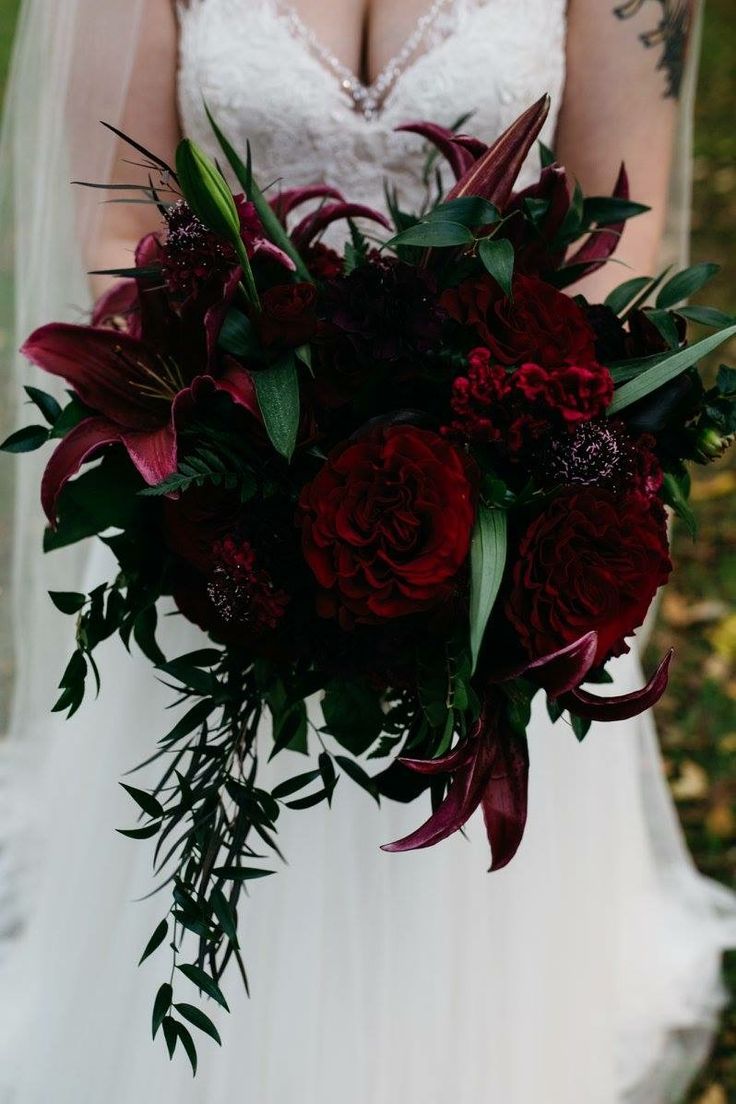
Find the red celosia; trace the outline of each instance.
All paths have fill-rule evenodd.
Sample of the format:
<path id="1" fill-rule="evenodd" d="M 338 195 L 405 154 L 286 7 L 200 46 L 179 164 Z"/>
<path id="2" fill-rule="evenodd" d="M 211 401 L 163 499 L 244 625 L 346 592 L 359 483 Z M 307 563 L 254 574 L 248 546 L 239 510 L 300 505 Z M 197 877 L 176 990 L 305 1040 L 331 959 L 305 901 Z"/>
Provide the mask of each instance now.
<path id="1" fill-rule="evenodd" d="M 227 623 L 238 623 L 256 631 L 276 628 L 288 605 L 289 597 L 284 591 L 276 588 L 269 574 L 258 566 L 254 549 L 248 541 L 237 541 L 232 537 L 228 537 L 214 545 L 213 554 L 215 563 L 207 589 L 209 596 L 219 615 Z"/>

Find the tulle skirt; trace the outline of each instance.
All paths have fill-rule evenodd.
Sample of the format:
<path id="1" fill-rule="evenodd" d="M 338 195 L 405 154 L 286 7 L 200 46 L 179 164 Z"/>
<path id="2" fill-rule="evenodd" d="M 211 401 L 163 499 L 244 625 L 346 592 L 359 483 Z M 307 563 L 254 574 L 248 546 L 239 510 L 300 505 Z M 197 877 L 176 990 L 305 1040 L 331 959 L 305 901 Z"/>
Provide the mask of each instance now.
<path id="1" fill-rule="evenodd" d="M 127 840 L 113 830 L 130 825 L 133 808 L 117 780 L 148 753 L 163 729 L 170 692 L 158 684 L 145 660 L 127 656 L 118 642 L 108 642 L 102 655 L 103 693 L 72 721 L 48 720 L 51 752 L 20 803 L 36 838 L 31 915 L 0 971 L 0 1101 L 4 1104 L 306 1104 L 663 1104 L 677 1099 L 706 1053 L 723 1000 L 719 955 L 736 941 L 736 905 L 731 894 L 701 877 L 690 862 L 663 778 L 651 718 L 593 727 L 582 745 L 564 722 L 551 726 L 541 698 L 536 702 L 530 736 L 529 824 L 520 851 L 508 869 L 490 875 L 482 821 L 431 850 L 405 854 L 385 854 L 378 846 L 416 826 L 428 813 L 427 797 L 408 807 L 385 802 L 381 809 L 347 779 L 340 780 L 332 806 L 282 814 L 279 837 L 287 861 L 274 876 L 255 883 L 241 912 L 241 940 L 250 975 L 251 999 L 245 997 L 236 976 L 225 986 L 233 1014 L 209 1006 L 223 1037 L 223 1050 L 199 1036 L 200 1070 L 195 1080 L 181 1051 L 170 1064 L 161 1038 L 151 1042 L 151 1007 L 169 963 L 162 951 L 137 970 L 135 964 L 167 905 L 166 893 L 138 902 L 152 887 L 150 844 Z M 631 655 L 616 662 L 617 691 L 625 692 L 641 682 L 637 660 Z M 297 773 L 304 759 L 287 751 L 270 768 Z M 196 990 L 182 977 L 176 999 L 196 1002 Z M 193 632 L 178 620 L 179 651 L 191 647 Z"/>

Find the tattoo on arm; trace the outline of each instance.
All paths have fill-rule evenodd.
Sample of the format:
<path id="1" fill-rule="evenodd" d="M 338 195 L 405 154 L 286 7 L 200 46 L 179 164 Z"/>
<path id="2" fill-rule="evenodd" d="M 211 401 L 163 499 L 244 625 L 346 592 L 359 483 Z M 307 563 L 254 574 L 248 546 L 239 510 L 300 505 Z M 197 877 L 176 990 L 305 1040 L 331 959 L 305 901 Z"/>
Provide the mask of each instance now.
<path id="1" fill-rule="evenodd" d="M 614 7 L 614 14 L 620 19 L 625 19 L 635 16 L 646 6 L 653 2 L 660 6 L 661 12 L 658 24 L 650 30 L 640 34 L 639 38 L 645 47 L 650 48 L 661 47 L 661 53 L 656 68 L 664 72 L 666 79 L 665 98 L 678 98 L 683 76 L 687 46 L 691 22 L 691 0 L 626 0 Z"/>

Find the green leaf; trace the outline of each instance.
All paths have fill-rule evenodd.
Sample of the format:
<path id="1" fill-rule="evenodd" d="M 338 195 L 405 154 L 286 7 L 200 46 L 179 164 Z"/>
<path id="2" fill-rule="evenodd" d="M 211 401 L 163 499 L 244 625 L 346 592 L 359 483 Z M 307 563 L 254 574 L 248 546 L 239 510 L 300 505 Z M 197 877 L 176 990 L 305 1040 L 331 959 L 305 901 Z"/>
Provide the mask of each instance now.
<path id="1" fill-rule="evenodd" d="M 246 360 L 254 356 L 262 358 L 263 350 L 254 327 L 250 320 L 240 311 L 232 309 L 227 313 L 219 334 L 218 345 L 224 351 Z"/>
<path id="2" fill-rule="evenodd" d="M 340 766 L 353 781 L 362 788 L 380 805 L 380 795 L 376 783 L 360 765 L 350 758 L 338 754 L 334 757 Z"/>
<path id="3" fill-rule="evenodd" d="M 178 1038 L 177 1022 L 173 1017 L 166 1015 L 162 1021 L 164 1035 L 170 1059 L 172 1059 L 175 1051 Z"/>
<path id="4" fill-rule="evenodd" d="M 716 383 L 717 389 L 721 395 L 726 396 L 736 395 L 736 369 L 721 363 L 718 369 Z"/>
<path id="5" fill-rule="evenodd" d="M 554 152 L 540 140 L 537 144 L 538 146 L 540 157 L 540 164 L 542 169 L 549 167 L 554 164 L 556 160 Z"/>
<path id="6" fill-rule="evenodd" d="M 473 233 L 461 223 L 450 221 L 421 221 L 392 238 L 387 244 L 390 249 L 399 246 L 409 246 L 441 248 L 470 244 L 474 239 Z"/>
<path id="7" fill-rule="evenodd" d="M 180 1040 L 190 1062 L 193 1076 L 196 1077 L 197 1069 L 197 1052 L 195 1043 L 189 1030 L 180 1022 L 174 1021 L 175 1030 L 177 1035 Z"/>
<path id="8" fill-rule="evenodd" d="M 128 838 L 136 840 L 145 840 L 153 837 L 159 832 L 161 827 L 159 823 L 153 823 L 142 827 L 133 829 L 116 829 L 118 833 Z"/>
<path id="9" fill-rule="evenodd" d="M 203 725 L 215 708 L 215 702 L 206 700 L 199 702 L 192 706 L 160 742 L 164 744 L 174 743 Z"/>
<path id="10" fill-rule="evenodd" d="M 138 964 L 139 966 L 158 949 L 167 937 L 169 929 L 168 923 L 165 918 L 157 927 L 146 946 L 140 959 Z"/>
<path id="11" fill-rule="evenodd" d="M 213 874 L 227 881 L 243 881 L 262 878 L 272 875 L 276 871 L 251 867 L 222 867 L 213 869 Z"/>
<path id="12" fill-rule="evenodd" d="M 165 1017 L 169 1011 L 173 997 L 173 989 L 170 983 L 164 983 L 160 987 L 155 998 L 152 1017 L 152 1033 L 154 1039 Z"/>
<path id="13" fill-rule="evenodd" d="M 668 310 L 651 309 L 647 309 L 645 313 L 647 317 L 655 326 L 666 343 L 669 349 L 678 349 L 680 346 L 680 336 L 673 316 Z"/>
<path id="14" fill-rule="evenodd" d="M 276 786 L 272 791 L 272 795 L 275 800 L 280 800 L 293 794 L 308 785 L 321 775 L 319 770 L 312 770 L 300 774 L 284 781 Z"/>
<path id="15" fill-rule="evenodd" d="M 736 325 L 729 327 L 667 357 L 655 366 L 645 371 L 616 390 L 613 400 L 606 413 L 611 416 L 619 412 L 659 388 L 687 370 L 731 338 L 736 335 Z"/>
<path id="16" fill-rule="evenodd" d="M 164 814 L 163 808 L 159 802 L 153 795 L 124 783 L 119 783 L 122 787 L 148 816 L 155 820 L 161 819 Z"/>
<path id="17" fill-rule="evenodd" d="M 588 224 L 593 223 L 599 226 L 612 225 L 644 213 L 650 210 L 649 206 L 616 197 L 593 197 L 585 198 L 583 205 L 584 218 Z"/>
<path id="18" fill-rule="evenodd" d="M 701 262 L 678 273 L 665 283 L 658 295 L 656 301 L 656 307 L 664 309 L 672 307 L 693 295 L 709 282 L 720 270 L 720 266 L 711 262 Z"/>
<path id="19" fill-rule="evenodd" d="M 184 1003 L 176 1003 L 174 1006 L 178 1013 L 190 1023 L 212 1038 L 218 1045 L 222 1046 L 221 1038 L 217 1029 L 211 1019 L 200 1009 L 190 1004 Z"/>
<path id="20" fill-rule="evenodd" d="M 289 460 L 293 454 L 297 438 L 300 416 L 300 398 L 298 373 L 294 357 L 290 355 L 274 366 L 254 372 L 252 376 L 260 409 L 268 435 L 276 451 Z"/>
<path id="21" fill-rule="evenodd" d="M 226 181 L 212 159 L 190 139 L 184 138 L 178 145 L 176 153 L 176 172 L 182 192 L 189 206 L 202 223 L 217 234 L 229 240 L 235 245 L 241 241 L 240 220 L 234 198 Z"/>
<path id="22" fill-rule="evenodd" d="M 486 627 L 499 591 L 505 567 L 507 547 L 507 515 L 503 510 L 480 503 L 471 542 L 470 639 L 473 673 L 476 667 Z"/>
<path id="23" fill-rule="evenodd" d="M 212 892 L 210 899 L 210 903 L 214 913 L 223 931 L 228 939 L 234 946 L 238 947 L 237 925 L 235 916 L 227 899 L 220 888 L 215 888 Z"/>
<path id="24" fill-rule="evenodd" d="M 64 408 L 55 422 L 50 434 L 51 439 L 59 439 L 64 437 L 73 428 L 86 418 L 90 416 L 92 412 L 73 395 L 70 402 Z"/>
<path id="25" fill-rule="evenodd" d="M 217 984 L 205 971 L 195 964 L 184 964 L 176 966 L 178 970 L 193 983 L 196 987 L 216 1001 L 227 1011 L 229 1011 L 228 1005 L 222 992 Z"/>
<path id="26" fill-rule="evenodd" d="M 50 591 L 49 595 L 55 607 L 64 614 L 71 615 L 78 613 L 86 603 L 86 595 L 74 592 L 60 592 Z"/>
<path id="27" fill-rule="evenodd" d="M 690 506 L 687 499 L 690 481 L 688 475 L 685 471 L 679 476 L 672 472 L 665 472 L 664 478 L 663 495 L 665 502 L 671 506 L 677 516 L 683 521 L 693 541 L 697 536 L 698 527 L 696 515 Z"/>
<path id="28" fill-rule="evenodd" d="M 377 694 L 364 683 L 357 680 L 345 681 L 335 679 L 328 684 L 321 706 L 327 731 L 351 754 L 359 755 L 367 751 L 381 733 L 384 722 L 384 716 Z"/>
<path id="29" fill-rule="evenodd" d="M 247 197 L 254 205 L 267 237 L 287 254 L 293 261 L 300 279 L 310 282 L 314 282 L 308 269 L 295 246 L 258 185 L 249 166 L 244 163 L 218 125 L 205 102 L 205 111 L 216 138 L 235 176 Z"/>
<path id="30" fill-rule="evenodd" d="M 151 604 L 138 613 L 133 624 L 133 636 L 141 651 L 154 665 L 161 665 L 167 661 L 156 640 L 156 631 L 158 618 L 156 604 Z"/>
<path id="31" fill-rule="evenodd" d="M 488 225 L 499 221 L 500 213 L 494 205 L 480 196 L 463 196 L 439 204 L 422 217 L 422 224 L 429 222 L 454 222 L 470 228 Z"/>
<path id="32" fill-rule="evenodd" d="M 479 243 L 478 250 L 479 257 L 487 271 L 500 287 L 506 297 L 511 298 L 515 256 L 512 243 L 506 239 L 485 238 Z"/>
<path id="33" fill-rule="evenodd" d="M 33 386 L 25 386 L 24 389 L 30 400 L 35 404 L 49 424 L 53 426 L 62 413 L 62 409 L 59 403 L 54 397 L 43 391 Z"/>
<path id="34" fill-rule="evenodd" d="M 716 329 L 724 328 L 736 323 L 736 317 L 723 311 L 713 308 L 701 306 L 687 306 L 678 309 L 678 313 L 688 320 L 704 326 Z"/>
<path id="35" fill-rule="evenodd" d="M 587 718 L 583 718 L 571 713 L 570 717 L 573 731 L 578 741 L 582 742 L 590 729 L 592 721 Z"/>
<path id="36" fill-rule="evenodd" d="M 604 303 L 616 314 L 620 314 L 652 281 L 650 277 L 644 276 L 630 279 L 624 282 L 609 293 Z"/>
<path id="37" fill-rule="evenodd" d="M 32 452 L 43 446 L 49 439 L 49 431 L 45 426 L 32 425 L 19 430 L 9 436 L 0 446 L 0 451 L 16 454 Z"/>

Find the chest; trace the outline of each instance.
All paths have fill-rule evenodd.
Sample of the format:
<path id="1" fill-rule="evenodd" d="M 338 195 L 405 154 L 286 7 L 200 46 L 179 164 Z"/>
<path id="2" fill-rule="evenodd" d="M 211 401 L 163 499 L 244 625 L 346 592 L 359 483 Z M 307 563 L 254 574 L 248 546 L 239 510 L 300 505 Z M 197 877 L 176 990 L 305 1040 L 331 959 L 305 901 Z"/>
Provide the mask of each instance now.
<path id="1" fill-rule="evenodd" d="M 326 178 L 357 200 L 380 202 L 384 175 L 399 192 L 416 194 L 425 154 L 416 138 L 394 132 L 398 124 L 420 117 L 453 126 L 461 116 L 470 116 L 463 127 L 489 141 L 544 91 L 551 94 L 554 106 L 543 140 L 551 144 L 564 75 L 566 0 L 436 0 L 412 19 L 400 47 L 367 84 L 306 20 L 306 7 L 298 12 L 282 0 L 192 0 L 181 12 L 179 95 L 183 127 L 193 138 L 212 148 L 203 105 L 205 99 L 225 130 L 242 149 L 249 140 L 262 177 L 279 174 L 289 186 Z"/>

